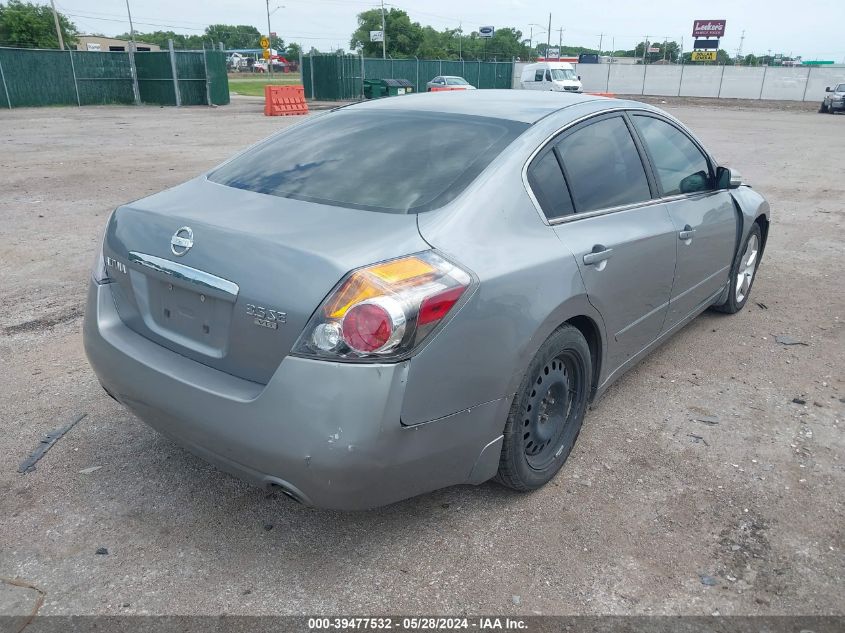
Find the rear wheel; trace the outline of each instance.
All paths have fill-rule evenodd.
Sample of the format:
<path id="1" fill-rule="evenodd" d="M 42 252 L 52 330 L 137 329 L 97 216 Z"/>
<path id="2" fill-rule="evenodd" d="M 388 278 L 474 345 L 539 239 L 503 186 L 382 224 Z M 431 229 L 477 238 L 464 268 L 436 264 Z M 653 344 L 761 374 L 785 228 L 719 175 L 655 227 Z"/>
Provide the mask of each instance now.
<path id="1" fill-rule="evenodd" d="M 762 238 L 760 226 L 756 221 L 752 226 L 748 237 L 743 248 L 742 254 L 732 267 L 730 279 L 730 292 L 726 302 L 714 307 L 715 310 L 731 314 L 738 312 L 743 308 L 750 294 L 760 260 L 762 245 Z"/>
<path id="2" fill-rule="evenodd" d="M 566 461 L 581 429 L 591 384 L 591 359 L 589 347 L 584 337 L 578 329 L 565 324 L 554 332 L 541 347 L 528 369 L 514 398 L 504 432 L 504 439 L 497 480 L 506 486 L 519 491 L 530 491 L 538 488 L 550 481 Z"/>

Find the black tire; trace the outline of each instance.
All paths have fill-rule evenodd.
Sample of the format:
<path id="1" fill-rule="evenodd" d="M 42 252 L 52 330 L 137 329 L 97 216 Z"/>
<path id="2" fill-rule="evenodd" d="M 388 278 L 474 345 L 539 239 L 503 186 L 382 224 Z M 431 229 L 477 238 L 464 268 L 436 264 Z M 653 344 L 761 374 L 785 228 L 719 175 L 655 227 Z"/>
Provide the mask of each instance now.
<path id="1" fill-rule="evenodd" d="M 827 113 L 828 111 L 828 109 L 824 102 L 822 102 L 819 109 L 819 113 Z"/>
<path id="2" fill-rule="evenodd" d="M 737 258 L 732 267 L 729 279 L 729 292 L 727 301 L 722 304 L 713 306 L 714 310 L 725 313 L 732 314 L 739 312 L 746 304 L 755 280 L 762 253 L 762 236 L 760 225 L 755 222 L 752 226 L 748 236 L 740 251 L 741 255 Z M 757 247 L 756 254 L 750 276 L 747 280 L 747 286 L 739 296 L 740 278 L 740 271 L 745 268 L 744 275 L 748 277 L 748 270 L 746 254 L 750 244 L 755 238 Z"/>
<path id="3" fill-rule="evenodd" d="M 590 393 L 592 370 L 590 350 L 586 340 L 577 328 L 563 324 L 543 344 L 532 361 L 514 398 L 505 427 L 503 445 L 496 481 L 517 491 L 530 491 L 541 487 L 553 478 L 566 461 L 580 432 Z"/>

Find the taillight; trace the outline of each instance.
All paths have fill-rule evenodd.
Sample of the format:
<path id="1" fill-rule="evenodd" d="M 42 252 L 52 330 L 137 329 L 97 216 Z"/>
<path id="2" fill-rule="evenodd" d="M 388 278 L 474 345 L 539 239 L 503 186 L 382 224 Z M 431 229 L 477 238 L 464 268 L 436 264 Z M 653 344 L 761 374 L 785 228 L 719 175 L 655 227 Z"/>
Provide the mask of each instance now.
<path id="1" fill-rule="evenodd" d="M 106 223 L 102 238 L 98 242 L 94 265 L 92 269 L 92 279 L 98 284 L 104 284 L 109 283 L 113 280 L 109 277 L 103 252 L 105 239 L 110 218 Z"/>
<path id="2" fill-rule="evenodd" d="M 344 278 L 315 313 L 294 348 L 294 353 L 322 358 L 354 360 L 395 360 L 409 354 L 435 329 L 440 325 L 472 284 L 472 278 L 469 273 L 436 253 L 429 251 L 357 269 Z"/>

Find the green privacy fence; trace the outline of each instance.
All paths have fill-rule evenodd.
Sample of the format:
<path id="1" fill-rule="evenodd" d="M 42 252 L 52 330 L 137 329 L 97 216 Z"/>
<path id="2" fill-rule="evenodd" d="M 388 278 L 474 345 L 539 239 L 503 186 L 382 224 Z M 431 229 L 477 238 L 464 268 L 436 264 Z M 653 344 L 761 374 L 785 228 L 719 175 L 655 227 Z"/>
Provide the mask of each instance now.
<path id="1" fill-rule="evenodd" d="M 59 105 L 130 104 L 136 103 L 132 67 L 132 56 L 127 52 L 70 51 L 0 48 L 0 108 Z M 222 105 L 230 102 L 224 52 L 210 51 L 175 51 L 172 60 L 169 52 L 134 52 L 134 63 L 137 73 L 137 89 L 140 102 L 161 105 L 176 105 L 178 100 L 179 105 Z M 174 68 L 178 81 L 174 82 Z"/>
<path id="2" fill-rule="evenodd" d="M 477 88 L 497 88 L 508 89 L 512 87 L 513 62 L 492 62 L 448 60 L 394 59 L 373 59 L 350 55 L 305 55 L 302 60 L 302 74 L 306 97 L 327 100 L 359 99 L 362 94 L 362 79 L 405 79 L 413 83 L 417 91 L 425 91 L 427 82 L 439 75 L 461 76 Z"/>

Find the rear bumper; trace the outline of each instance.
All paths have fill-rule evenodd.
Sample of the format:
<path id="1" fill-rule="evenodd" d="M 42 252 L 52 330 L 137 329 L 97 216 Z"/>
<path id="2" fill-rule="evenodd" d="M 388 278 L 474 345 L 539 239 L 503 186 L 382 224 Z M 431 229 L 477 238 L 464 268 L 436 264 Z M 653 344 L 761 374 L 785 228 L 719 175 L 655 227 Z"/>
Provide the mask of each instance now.
<path id="1" fill-rule="evenodd" d="M 428 423 L 407 427 L 401 425 L 400 414 L 410 362 L 376 365 L 335 363 L 291 357 L 285 358 L 267 385 L 250 382 L 192 361 L 138 335 L 123 324 L 115 310 L 110 285 L 90 284 L 84 328 L 84 341 L 87 358 L 105 389 L 146 423 L 194 453 L 238 477 L 263 487 L 277 485 L 305 504 L 337 509 L 361 509 L 383 505 L 453 484 L 483 482 L 495 474 L 508 402 L 499 399 Z"/>

